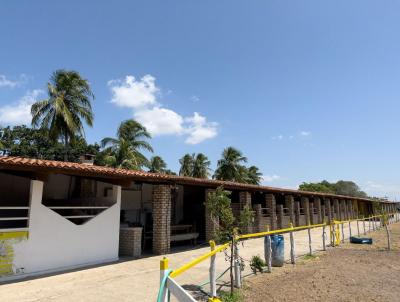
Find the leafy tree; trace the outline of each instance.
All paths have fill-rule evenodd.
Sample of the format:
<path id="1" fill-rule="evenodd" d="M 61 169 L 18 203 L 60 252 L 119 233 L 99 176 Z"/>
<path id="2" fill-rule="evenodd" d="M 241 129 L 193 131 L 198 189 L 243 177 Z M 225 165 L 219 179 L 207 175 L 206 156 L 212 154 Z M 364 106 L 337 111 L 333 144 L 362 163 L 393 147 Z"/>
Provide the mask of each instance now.
<path id="1" fill-rule="evenodd" d="M 94 117 L 92 112 L 91 101 L 95 98 L 87 80 L 82 78 L 78 72 L 62 70 L 58 70 L 53 73 L 47 87 L 48 93 L 48 99 L 42 100 L 35 103 L 31 106 L 32 122 L 33 126 L 48 130 L 48 137 L 54 141 L 61 139 L 65 147 L 65 154 L 64 159 L 68 161 L 68 148 L 71 142 L 77 137 L 84 137 L 84 131 L 83 122 L 92 127 Z"/>
<path id="2" fill-rule="evenodd" d="M 164 160 L 159 156 L 154 156 L 150 159 L 149 172 L 156 173 L 164 173 L 166 172 L 166 168 L 167 166 Z"/>
<path id="3" fill-rule="evenodd" d="M 208 178 L 210 174 L 210 169 L 209 167 L 211 163 L 206 156 L 202 153 L 198 153 L 194 159 L 193 166 L 192 177 L 201 178 Z"/>
<path id="4" fill-rule="evenodd" d="M 128 169 L 141 169 L 145 166 L 149 166 L 149 161 L 141 152 L 142 149 L 150 152 L 154 152 L 151 146 L 145 139 L 151 138 L 151 136 L 147 131 L 145 127 L 136 121 L 132 120 L 128 120 L 121 123 L 117 131 L 117 138 L 106 137 L 101 142 L 101 146 L 106 149 L 104 151 L 105 154 L 104 159 L 105 165 L 113 167 Z"/>
<path id="5" fill-rule="evenodd" d="M 48 140 L 49 135 L 47 129 L 34 129 L 23 126 L 15 126 L 11 127 L 0 128 L 0 142 L 3 144 L 4 148 L 10 151 L 11 155 L 16 156 L 63 161 L 65 154 L 65 149 L 63 144 L 57 141 Z M 75 162 L 79 161 L 79 157 L 84 154 L 89 154 L 98 155 L 100 146 L 96 144 L 92 145 L 87 143 L 84 138 L 79 137 L 71 141 L 69 151 L 69 160 Z"/>
<path id="6" fill-rule="evenodd" d="M 366 193 L 360 190 L 359 186 L 355 183 L 351 181 L 346 181 L 340 180 L 335 183 L 331 183 L 325 180 L 319 183 L 307 183 L 303 182 L 299 187 L 299 190 L 305 191 L 320 192 L 341 195 L 364 198 L 368 197 Z"/>
<path id="7" fill-rule="evenodd" d="M 218 161 L 216 170 L 214 176 L 214 178 L 221 180 L 232 181 L 239 181 L 243 182 L 244 176 L 246 174 L 242 164 L 247 162 L 247 158 L 243 156 L 241 151 L 233 147 L 229 147 L 224 150 L 222 154 L 222 158 Z"/>
<path id="8" fill-rule="evenodd" d="M 212 223 L 216 226 L 216 239 L 220 242 L 230 241 L 231 243 L 229 256 L 227 255 L 230 260 L 230 270 L 231 294 L 233 294 L 233 255 L 235 248 L 238 248 L 238 242 L 236 238 L 239 233 L 247 228 L 251 223 L 254 215 L 247 205 L 242 211 L 239 220 L 237 221 L 234 216 L 231 207 L 230 192 L 225 190 L 221 185 L 214 191 L 208 194 L 206 202 L 206 208 L 211 218 Z"/>
<path id="9" fill-rule="evenodd" d="M 258 167 L 254 166 L 250 166 L 247 170 L 247 174 L 248 180 L 247 182 L 251 184 L 259 185 L 262 179 L 262 173 L 260 172 Z"/>
<path id="10" fill-rule="evenodd" d="M 179 162 L 181 166 L 179 171 L 179 175 L 181 176 L 185 176 L 190 177 L 193 175 L 194 157 L 194 155 L 186 154 L 179 160 Z"/>

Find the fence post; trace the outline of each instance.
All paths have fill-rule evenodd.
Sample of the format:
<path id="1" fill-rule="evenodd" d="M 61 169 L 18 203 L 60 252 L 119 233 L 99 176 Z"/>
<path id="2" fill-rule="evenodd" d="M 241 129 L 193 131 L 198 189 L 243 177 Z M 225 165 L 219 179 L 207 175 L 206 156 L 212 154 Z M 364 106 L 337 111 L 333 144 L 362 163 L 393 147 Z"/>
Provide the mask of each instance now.
<path id="1" fill-rule="evenodd" d="M 351 223 L 350 219 L 348 223 L 349 225 L 349 237 L 352 237 Z"/>
<path id="2" fill-rule="evenodd" d="M 324 225 L 326 224 L 324 221 L 323 230 L 322 238 L 323 240 L 323 251 L 326 251 L 326 234 L 325 230 L 326 226 Z"/>
<path id="3" fill-rule="evenodd" d="M 312 243 L 311 234 L 311 230 L 309 227 L 308 229 L 309 245 L 309 255 L 312 255 Z"/>
<path id="4" fill-rule="evenodd" d="M 391 240 L 390 231 L 388 225 L 388 218 L 386 219 L 385 217 L 384 222 L 384 223 L 387 235 L 388 250 L 390 251 L 391 249 Z"/>
<path id="5" fill-rule="evenodd" d="M 365 218 L 363 215 L 363 223 L 364 235 L 366 235 L 366 229 L 365 222 Z"/>
<path id="6" fill-rule="evenodd" d="M 210 294 L 212 298 L 216 297 L 217 296 L 216 285 L 216 269 L 215 265 L 216 259 L 216 255 L 213 255 L 210 259 L 210 267 L 209 271 L 210 277 Z M 210 240 L 210 245 L 211 251 L 215 250 L 215 247 L 216 245 L 214 240 Z"/>
<path id="7" fill-rule="evenodd" d="M 335 247 L 335 241 L 336 239 L 335 236 L 336 238 L 335 233 L 336 235 L 335 230 L 336 232 L 335 227 L 335 223 L 331 221 L 330 224 L 330 235 L 331 243 L 332 247 Z"/>
<path id="8" fill-rule="evenodd" d="M 235 287 L 237 288 L 241 288 L 241 273 L 240 262 L 239 251 L 238 246 L 235 238 L 234 255 L 234 263 L 235 281 Z"/>
<path id="9" fill-rule="evenodd" d="M 344 224 L 342 221 L 341 225 L 342 235 L 342 241 L 344 244 L 345 240 L 344 229 Z"/>
<path id="10" fill-rule="evenodd" d="M 368 217 L 369 233 L 370 231 L 371 233 L 371 217 Z"/>
<path id="11" fill-rule="evenodd" d="M 161 261 L 160 259 L 160 285 L 162 284 L 163 280 L 168 273 L 168 258 L 164 257 Z M 168 300 L 168 289 L 165 285 L 163 289 L 162 288 L 161 301 L 163 302 L 167 302 Z"/>
<path id="12" fill-rule="evenodd" d="M 267 268 L 269 273 L 273 272 L 272 271 L 272 251 L 271 240 L 270 235 L 268 235 L 264 237 L 264 257 L 267 264 Z M 267 226 L 267 232 L 269 232 L 269 226 Z"/>
<path id="13" fill-rule="evenodd" d="M 359 238 L 360 236 L 359 222 L 359 221 L 358 217 L 356 221 L 357 221 L 357 232 Z"/>
<path id="14" fill-rule="evenodd" d="M 293 231 L 290 231 L 289 236 L 290 234 L 290 243 L 291 247 L 290 251 L 291 261 L 292 264 L 295 264 L 296 260 L 295 259 L 295 249 L 294 236 Z M 290 228 L 294 229 L 293 228 L 293 224 L 291 221 L 290 226 Z"/>

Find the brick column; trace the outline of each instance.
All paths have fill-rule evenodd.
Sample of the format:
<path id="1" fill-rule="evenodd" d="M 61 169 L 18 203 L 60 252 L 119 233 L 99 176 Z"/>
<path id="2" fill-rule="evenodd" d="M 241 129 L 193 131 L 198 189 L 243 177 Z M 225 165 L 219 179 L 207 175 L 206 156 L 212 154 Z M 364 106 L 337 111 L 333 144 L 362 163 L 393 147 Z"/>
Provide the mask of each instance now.
<path id="1" fill-rule="evenodd" d="M 346 200 L 340 200 L 340 215 L 339 213 L 340 220 L 346 220 L 347 218 L 347 213 Z"/>
<path id="2" fill-rule="evenodd" d="M 326 208 L 325 204 L 323 204 L 320 209 L 321 211 L 321 218 L 320 223 L 324 223 L 326 219 Z"/>
<path id="3" fill-rule="evenodd" d="M 294 208 L 295 215 L 295 226 L 300 226 L 300 203 L 301 202 L 297 201 L 295 203 L 294 201 L 295 209 Z"/>
<path id="4" fill-rule="evenodd" d="M 260 232 L 265 231 L 262 226 L 262 205 L 260 204 L 256 204 L 255 206 L 254 204 L 255 218 L 255 227 L 257 232 Z"/>
<path id="5" fill-rule="evenodd" d="M 310 208 L 309 199 L 306 197 L 301 197 L 301 204 L 304 212 L 305 218 L 305 223 L 306 225 L 310 224 Z"/>
<path id="6" fill-rule="evenodd" d="M 309 210 L 310 224 L 314 224 L 315 223 L 314 218 L 314 202 L 309 202 Z"/>
<path id="7" fill-rule="evenodd" d="M 338 199 L 334 199 L 333 202 L 334 211 L 334 215 L 333 216 L 335 220 L 340 220 L 340 212 L 339 201 Z"/>
<path id="8" fill-rule="evenodd" d="M 267 194 L 265 195 L 266 205 L 268 209 L 268 212 L 270 216 L 270 223 L 269 221 L 270 229 L 272 230 L 276 229 L 276 219 L 277 221 L 276 212 L 276 202 L 275 198 L 273 194 Z"/>
<path id="9" fill-rule="evenodd" d="M 324 201 L 326 210 L 327 212 L 328 220 L 329 225 L 333 219 L 333 215 L 332 211 L 331 200 L 329 199 L 325 199 Z"/>
<path id="10" fill-rule="evenodd" d="M 240 211 L 241 211 L 247 206 L 249 210 L 252 210 L 252 204 L 251 193 L 246 191 L 242 191 L 240 192 L 239 193 L 239 197 Z M 250 224 L 241 231 L 244 233 L 251 233 L 253 229 L 252 224 Z"/>
<path id="11" fill-rule="evenodd" d="M 277 227 L 278 229 L 282 229 L 283 227 L 283 219 L 284 213 L 283 206 L 282 204 L 279 204 L 276 206 L 277 210 Z"/>
<path id="12" fill-rule="evenodd" d="M 353 202 L 354 201 L 350 200 L 348 202 L 348 208 L 349 218 L 347 219 L 353 219 L 354 217 L 354 213 Z"/>
<path id="13" fill-rule="evenodd" d="M 286 206 L 288 209 L 290 222 L 294 225 L 295 225 L 295 217 L 294 204 L 294 200 L 293 196 L 289 195 L 286 195 L 285 198 L 285 202 Z"/>
<path id="14" fill-rule="evenodd" d="M 134 227 L 132 228 L 122 228 L 120 229 L 119 240 L 119 254 L 125 256 L 136 257 L 140 257 L 141 255 L 142 229 L 141 227 Z"/>
<path id="15" fill-rule="evenodd" d="M 211 240 L 215 239 L 216 231 L 218 230 L 219 226 L 219 218 L 217 217 L 212 217 L 208 210 L 207 205 L 205 208 L 205 234 L 206 240 L 207 242 Z M 216 190 L 210 189 L 206 189 L 205 192 L 205 204 L 208 204 L 206 203 L 208 195 L 208 194 L 213 192 Z"/>
<path id="16" fill-rule="evenodd" d="M 314 205 L 316 209 L 317 213 L 317 219 L 316 223 L 322 223 L 323 221 L 321 205 L 321 201 L 319 197 L 315 197 L 314 200 Z"/>
<path id="17" fill-rule="evenodd" d="M 170 227 L 171 221 L 171 189 L 169 185 L 153 185 L 153 202 L 152 200 L 153 207 L 153 253 L 159 255 L 168 253 L 170 250 L 170 235 L 171 231 Z"/>

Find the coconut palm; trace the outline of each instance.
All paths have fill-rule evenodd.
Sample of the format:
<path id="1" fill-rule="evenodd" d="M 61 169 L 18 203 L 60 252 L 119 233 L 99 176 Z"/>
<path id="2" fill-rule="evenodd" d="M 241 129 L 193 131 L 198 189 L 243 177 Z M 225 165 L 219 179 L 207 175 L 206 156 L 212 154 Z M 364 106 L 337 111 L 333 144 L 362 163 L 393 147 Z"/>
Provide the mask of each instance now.
<path id="1" fill-rule="evenodd" d="M 153 153 L 153 149 L 151 146 L 145 139 L 151 138 L 151 136 L 147 131 L 145 127 L 136 121 L 132 120 L 126 120 L 121 123 L 117 131 L 117 138 L 106 137 L 101 142 L 101 147 L 106 148 L 104 151 L 106 155 L 104 160 L 107 166 L 129 169 L 142 169 L 143 166 L 149 166 L 149 162 L 145 155 L 140 152 L 143 149 Z"/>
<path id="2" fill-rule="evenodd" d="M 259 185 L 262 179 L 262 174 L 259 169 L 258 167 L 254 166 L 250 166 L 247 170 L 247 182 L 251 184 L 254 184 Z"/>
<path id="3" fill-rule="evenodd" d="M 194 154 L 190 155 L 191 154 L 185 154 L 179 161 L 181 167 L 179 171 L 179 175 L 182 176 L 186 176 L 190 177 L 193 176 L 194 157 Z"/>
<path id="4" fill-rule="evenodd" d="M 202 153 L 198 153 L 194 159 L 193 164 L 192 177 L 203 178 L 208 178 L 210 174 L 210 169 L 209 167 L 211 163 L 206 156 Z"/>
<path id="5" fill-rule="evenodd" d="M 164 160 L 159 156 L 154 156 L 150 159 L 149 172 L 158 173 L 166 173 L 167 169 L 166 170 L 167 166 Z"/>
<path id="6" fill-rule="evenodd" d="M 233 147 L 229 147 L 224 149 L 222 154 L 222 158 L 218 161 L 216 170 L 214 176 L 214 178 L 221 180 L 234 181 L 239 181 L 243 182 L 244 172 L 242 163 L 247 162 L 247 158 L 243 156 L 242 152 L 237 149 Z"/>
<path id="7" fill-rule="evenodd" d="M 84 137 L 84 123 L 92 127 L 94 117 L 92 112 L 91 101 L 95 98 L 87 80 L 82 78 L 78 72 L 62 70 L 58 70 L 53 73 L 47 86 L 48 98 L 34 103 L 31 108 L 32 120 L 32 126 L 49 130 L 49 138 L 54 141 L 61 139 L 65 147 L 65 160 L 68 160 L 68 147 L 71 141 L 77 136 Z"/>

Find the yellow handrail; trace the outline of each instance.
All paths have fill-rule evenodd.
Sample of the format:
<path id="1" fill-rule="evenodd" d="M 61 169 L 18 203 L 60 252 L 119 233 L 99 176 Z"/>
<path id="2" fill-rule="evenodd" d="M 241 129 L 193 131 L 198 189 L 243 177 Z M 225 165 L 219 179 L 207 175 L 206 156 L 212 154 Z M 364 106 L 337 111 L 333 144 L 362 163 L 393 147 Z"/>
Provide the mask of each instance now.
<path id="1" fill-rule="evenodd" d="M 187 270 L 198 264 L 203 261 L 219 252 L 224 250 L 231 244 L 229 243 L 225 243 L 214 250 L 203 255 L 195 259 L 190 262 L 171 272 L 170 277 L 174 278 L 181 274 Z"/>

